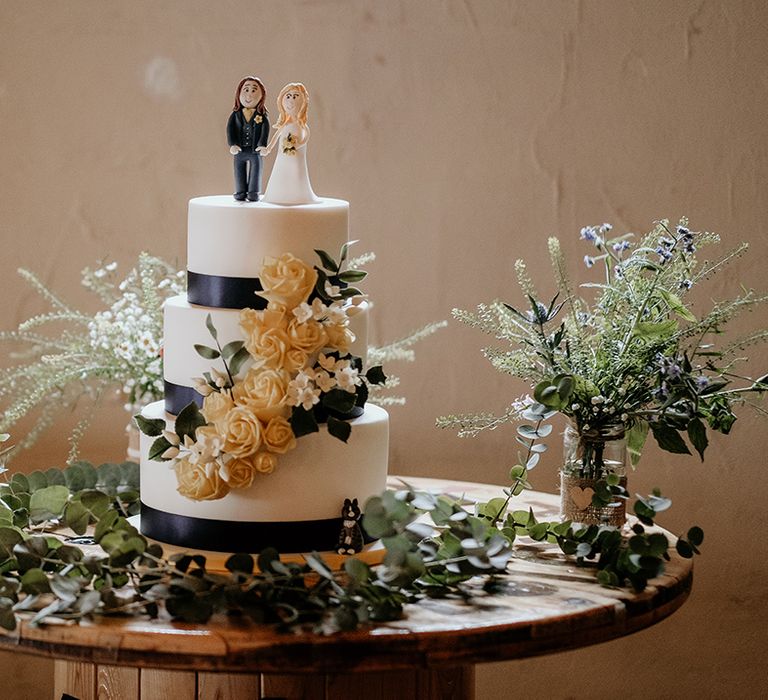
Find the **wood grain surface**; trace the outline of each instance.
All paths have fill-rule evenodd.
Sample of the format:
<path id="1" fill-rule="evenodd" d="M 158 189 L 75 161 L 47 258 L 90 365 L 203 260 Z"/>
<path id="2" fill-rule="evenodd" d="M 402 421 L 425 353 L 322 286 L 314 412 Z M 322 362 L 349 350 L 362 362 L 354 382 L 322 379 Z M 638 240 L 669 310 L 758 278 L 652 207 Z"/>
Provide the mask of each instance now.
<path id="1" fill-rule="evenodd" d="M 97 618 L 77 624 L 48 624 L 35 628 L 23 622 L 17 632 L 0 635 L 0 642 L 6 649 L 83 662 L 58 669 L 56 687 L 99 688 L 99 698 L 121 698 L 111 675 L 115 666 L 196 671 L 277 674 L 263 677 L 258 689 L 243 675 L 244 697 L 288 696 L 281 684 L 302 683 L 293 674 L 327 674 L 326 685 L 355 684 L 347 675 L 362 672 L 373 673 L 395 669 L 459 668 L 459 679 L 470 664 L 516 658 L 587 645 L 636 632 L 668 616 L 684 602 L 692 585 L 692 562 L 673 555 L 664 576 L 654 580 L 642 594 L 598 587 L 592 569 L 576 567 L 556 546 L 525 540 L 516 545 L 516 555 L 510 564 L 506 593 L 489 597 L 479 592 L 475 600 L 428 600 L 407 607 L 403 620 L 331 636 L 280 633 L 269 627 L 219 617 L 205 625 L 177 624 L 167 619 Z M 472 500 L 499 496 L 501 486 L 409 478 L 409 483 Z M 539 517 L 553 517 L 557 514 L 558 496 L 534 492 L 520 496 L 515 508 L 532 506 Z M 212 678 L 180 673 L 173 682 L 174 693 L 197 682 L 207 697 L 227 697 Z M 139 681 L 143 697 L 164 697 L 161 680 L 142 670 Z M 424 680 L 403 674 L 401 683 L 409 687 Z"/>

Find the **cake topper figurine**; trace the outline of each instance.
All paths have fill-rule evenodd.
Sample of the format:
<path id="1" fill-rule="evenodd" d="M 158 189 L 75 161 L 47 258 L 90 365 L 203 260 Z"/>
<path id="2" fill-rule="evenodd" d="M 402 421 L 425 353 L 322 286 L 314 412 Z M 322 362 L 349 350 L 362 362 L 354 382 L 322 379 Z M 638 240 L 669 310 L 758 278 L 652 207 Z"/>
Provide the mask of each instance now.
<path id="1" fill-rule="evenodd" d="M 269 124 L 265 105 L 265 89 L 260 79 L 254 76 L 245 76 L 237 86 L 233 110 L 227 124 L 227 136 L 230 152 L 234 157 L 234 171 L 235 189 L 234 198 L 239 201 L 258 201 L 261 182 L 261 157 L 269 135 Z"/>
<path id="2" fill-rule="evenodd" d="M 308 93 L 304 85 L 300 83 L 290 83 L 281 90 L 277 100 L 279 119 L 274 126 L 275 130 L 266 148 L 260 151 L 265 155 L 271 152 L 277 143 L 278 149 L 276 158 L 264 196 L 264 201 L 277 204 L 306 204 L 319 201 L 312 189 L 307 169 L 306 148 L 310 133 L 307 123 Z"/>

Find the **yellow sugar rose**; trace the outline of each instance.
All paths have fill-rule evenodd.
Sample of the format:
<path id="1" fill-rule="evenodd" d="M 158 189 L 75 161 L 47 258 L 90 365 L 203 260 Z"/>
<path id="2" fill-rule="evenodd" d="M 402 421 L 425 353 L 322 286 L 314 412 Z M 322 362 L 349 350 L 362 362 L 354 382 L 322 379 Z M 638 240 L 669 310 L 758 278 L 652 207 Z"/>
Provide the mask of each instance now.
<path id="1" fill-rule="evenodd" d="M 234 401 L 228 392 L 213 392 L 205 397 L 203 401 L 202 413 L 208 423 L 213 423 L 217 426 L 223 425 L 223 420 L 228 412 L 234 407 Z"/>
<path id="2" fill-rule="evenodd" d="M 233 390 L 235 401 L 239 405 L 248 407 L 256 417 L 265 422 L 278 415 L 285 415 L 289 410 L 285 403 L 285 399 L 290 376 L 288 372 L 281 369 L 251 368 L 241 383 L 236 384 Z"/>
<path id="3" fill-rule="evenodd" d="M 355 339 L 354 333 L 345 325 L 330 324 L 324 327 L 328 338 L 327 346 L 344 353 L 349 352 L 349 347 Z"/>
<path id="4" fill-rule="evenodd" d="M 219 466 L 215 463 L 203 463 L 193 464 L 186 459 L 181 459 L 176 461 L 174 468 L 177 480 L 177 491 L 183 496 L 189 499 L 198 501 L 203 500 L 216 500 L 226 496 L 230 488 L 219 473 Z"/>
<path id="5" fill-rule="evenodd" d="M 287 330 L 288 336 L 293 347 L 302 350 L 309 356 L 326 345 L 328 341 L 328 337 L 323 325 L 317 321 L 311 319 L 303 323 L 299 323 L 297 318 L 295 318 L 289 322 Z"/>
<path id="6" fill-rule="evenodd" d="M 288 322 L 285 310 L 281 308 L 268 309 L 261 311 L 250 309 L 242 309 L 240 316 L 240 325 L 246 335 L 245 346 L 252 357 L 255 367 L 283 368 L 285 361 L 285 356 L 291 346 L 287 333 Z"/>
<path id="7" fill-rule="evenodd" d="M 221 470 L 221 475 L 231 489 L 240 489 L 250 487 L 257 472 L 251 456 L 246 458 L 236 458 L 229 461 Z"/>
<path id="8" fill-rule="evenodd" d="M 284 304 L 291 309 L 306 301 L 315 286 L 317 279 L 317 272 L 314 268 L 287 252 L 278 258 L 265 258 L 259 277 L 264 290 L 262 295 L 271 301 L 273 300 Z"/>
<path id="9" fill-rule="evenodd" d="M 294 449 L 296 446 L 296 439 L 289 423 L 284 417 L 278 416 L 270 420 L 263 431 L 263 444 L 270 452 L 282 454 Z"/>
<path id="10" fill-rule="evenodd" d="M 304 368 L 307 364 L 308 356 L 306 352 L 298 348 L 291 348 L 286 353 L 283 362 L 283 367 L 290 372 L 296 372 Z"/>
<path id="11" fill-rule="evenodd" d="M 255 453 L 260 447 L 262 440 L 262 425 L 258 419 L 248 407 L 237 406 L 228 412 L 224 419 L 224 451 L 234 457 L 246 457 Z"/>
<path id="12" fill-rule="evenodd" d="M 291 348 L 290 341 L 286 332 L 281 329 L 271 328 L 258 335 L 250 337 L 246 344 L 246 348 L 253 358 L 253 366 L 257 368 L 290 369 L 287 365 L 286 356 Z"/>
<path id="13" fill-rule="evenodd" d="M 257 471 L 261 473 L 268 474 L 273 472 L 277 465 L 277 457 L 271 453 L 262 451 L 253 456 L 253 463 Z"/>

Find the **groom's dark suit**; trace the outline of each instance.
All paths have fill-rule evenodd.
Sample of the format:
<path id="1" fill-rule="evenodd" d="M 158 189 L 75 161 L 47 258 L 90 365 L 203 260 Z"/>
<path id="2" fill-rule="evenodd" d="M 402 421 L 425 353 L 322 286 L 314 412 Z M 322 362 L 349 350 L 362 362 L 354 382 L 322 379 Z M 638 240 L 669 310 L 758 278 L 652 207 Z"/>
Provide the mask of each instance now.
<path id="1" fill-rule="evenodd" d="M 255 112 L 250 121 L 246 120 L 241 109 L 232 112 L 227 124 L 227 137 L 229 146 L 239 146 L 242 150 L 234 156 L 235 192 L 235 198 L 241 200 L 247 198 L 252 201 L 256 201 L 260 190 L 261 170 L 261 157 L 257 152 L 257 148 L 267 145 L 269 133 L 269 123 L 266 115 L 260 115 Z"/>

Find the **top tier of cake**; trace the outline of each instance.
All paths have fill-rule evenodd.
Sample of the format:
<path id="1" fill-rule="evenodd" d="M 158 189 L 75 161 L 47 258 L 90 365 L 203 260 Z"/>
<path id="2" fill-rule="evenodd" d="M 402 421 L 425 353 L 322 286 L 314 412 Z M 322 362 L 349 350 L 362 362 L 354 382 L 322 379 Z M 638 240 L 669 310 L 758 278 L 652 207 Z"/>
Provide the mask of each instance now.
<path id="1" fill-rule="evenodd" d="M 342 245 L 348 241 L 349 217 L 349 204 L 344 200 L 325 198 L 314 204 L 283 206 L 261 202 L 249 203 L 234 201 L 231 196 L 220 195 L 190 199 L 188 213 L 188 249 L 189 301 L 195 304 L 214 307 L 242 308 L 246 305 L 236 298 L 227 299 L 227 289 L 241 289 L 248 300 L 253 298 L 253 285 L 258 279 L 264 257 L 277 257 L 288 252 L 311 265 L 319 261 L 315 249 L 321 249 L 336 257 Z"/>

